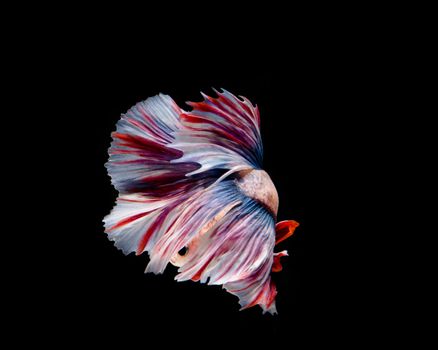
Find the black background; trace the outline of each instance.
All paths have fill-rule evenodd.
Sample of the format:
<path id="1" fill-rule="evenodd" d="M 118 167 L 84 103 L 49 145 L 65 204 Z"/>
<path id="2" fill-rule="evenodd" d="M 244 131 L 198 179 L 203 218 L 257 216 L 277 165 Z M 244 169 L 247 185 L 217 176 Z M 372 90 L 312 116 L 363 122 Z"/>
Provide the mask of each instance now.
<path id="1" fill-rule="evenodd" d="M 434 157 L 428 157 L 434 138 L 429 136 L 427 101 L 434 101 L 430 87 L 432 48 L 430 21 L 412 7 L 359 5 L 251 3 L 242 9 L 224 2 L 204 3 L 196 5 L 148 2 L 124 8 L 118 4 L 102 6 L 19 4 L 15 14 L 11 8 L 3 15 L 2 68 L 2 172 L 7 178 L 2 187 L 4 213 L 2 219 L 2 319 L 13 342 L 54 343 L 55 348 L 116 345 L 122 348 L 153 347 L 233 346 L 236 340 L 270 346 L 342 346 L 350 348 L 412 339 L 418 344 L 415 327 L 428 330 L 411 311 L 431 311 L 421 284 L 425 264 L 417 265 L 416 252 L 427 259 L 424 240 L 430 230 L 418 230 L 427 215 L 419 199 L 409 199 L 411 193 L 430 194 L 423 168 Z M 282 273 L 272 275 L 278 287 L 277 316 L 262 315 L 258 306 L 239 313 L 237 298 L 216 287 L 173 281 L 175 270 L 170 265 L 163 276 L 144 275 L 147 257 L 124 256 L 108 241 L 103 231 L 102 218 L 109 213 L 117 196 L 104 169 L 111 134 L 120 115 L 136 103 L 160 92 L 171 95 L 182 107 L 186 100 L 200 100 L 199 91 L 211 93 L 210 87 L 223 88 L 257 103 L 261 112 L 265 167 L 280 193 L 279 219 L 295 219 L 301 223 L 295 234 L 277 248 L 289 250 Z M 419 207 L 422 215 L 414 216 Z"/>
<path id="2" fill-rule="evenodd" d="M 359 171 L 366 174 L 367 169 L 360 169 L 363 140 L 371 124 L 368 102 L 376 97 L 369 84 L 373 78 L 375 63 L 356 43 L 361 34 L 340 37 L 337 33 L 292 28 L 282 36 L 267 36 L 262 32 L 248 31 L 232 40 L 232 34 L 210 32 L 187 43 L 173 31 L 171 36 L 161 36 L 139 29 L 140 39 L 130 41 L 128 36 L 85 34 L 54 51 L 48 62 L 55 71 L 50 80 L 51 92 L 45 96 L 55 114 L 46 120 L 51 128 L 50 142 L 39 144 L 46 151 L 44 163 L 52 172 L 42 190 L 50 192 L 54 199 L 44 217 L 50 222 L 50 237 L 37 262 L 43 262 L 35 279 L 31 305 L 36 308 L 34 322 L 40 322 L 38 315 L 45 315 L 49 321 L 45 329 L 72 341 L 84 342 L 89 337 L 98 341 L 119 342 L 125 346 L 134 342 L 142 343 L 152 336 L 166 342 L 209 344 L 201 339 L 211 339 L 223 345 L 232 344 L 234 339 L 262 341 L 266 340 L 291 346 L 299 342 L 314 344 L 334 339 L 344 341 L 362 331 L 361 319 L 367 304 L 367 287 L 360 281 L 363 275 L 356 263 L 363 244 L 360 233 L 364 226 L 356 218 L 356 208 L 352 199 L 367 189 L 365 185 L 359 187 L 354 175 Z M 284 259 L 283 272 L 273 275 L 278 289 L 277 304 L 278 316 L 262 315 L 259 306 L 239 313 L 237 298 L 216 287 L 190 282 L 178 283 L 173 280 L 176 269 L 170 265 L 164 274 L 157 276 L 143 273 L 148 260 L 146 256 L 125 256 L 108 241 L 103 230 L 102 219 L 111 209 L 117 195 L 104 168 L 112 132 L 120 115 L 137 102 L 161 92 L 172 96 L 181 107 L 185 101 L 200 101 L 200 92 L 213 93 L 210 87 L 223 88 L 248 98 L 260 108 L 264 149 L 264 168 L 274 181 L 280 196 L 279 220 L 293 219 L 301 223 L 294 236 L 279 245 L 278 250 L 287 249 L 290 256 Z"/>

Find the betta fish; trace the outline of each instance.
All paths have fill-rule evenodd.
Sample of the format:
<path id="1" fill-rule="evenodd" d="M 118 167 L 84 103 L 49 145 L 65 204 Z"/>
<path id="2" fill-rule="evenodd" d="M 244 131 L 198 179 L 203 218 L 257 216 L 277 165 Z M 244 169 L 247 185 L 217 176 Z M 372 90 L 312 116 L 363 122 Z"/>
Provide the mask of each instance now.
<path id="1" fill-rule="evenodd" d="M 276 189 L 269 175 L 262 168 L 263 149 L 260 131 L 260 117 L 258 108 L 245 97 L 238 97 L 225 90 L 214 90 L 217 96 L 212 97 L 202 94 L 203 102 L 186 102 L 193 110 L 186 111 L 179 107 L 169 95 L 159 94 L 135 105 L 118 121 L 109 152 L 109 161 L 105 164 L 113 185 L 119 193 L 115 207 L 104 219 L 105 233 L 125 255 L 134 252 L 138 255 L 148 252 L 150 260 L 145 271 L 161 274 L 169 263 L 178 267 L 177 281 L 198 281 L 212 285 L 222 285 L 225 290 L 238 297 L 241 310 L 258 305 L 266 312 L 276 314 L 275 299 L 277 292 L 270 273 L 283 270 L 279 259 L 287 255 L 287 251 L 274 252 L 275 246 L 293 234 L 298 222 L 291 220 L 276 223 L 279 200 Z"/>

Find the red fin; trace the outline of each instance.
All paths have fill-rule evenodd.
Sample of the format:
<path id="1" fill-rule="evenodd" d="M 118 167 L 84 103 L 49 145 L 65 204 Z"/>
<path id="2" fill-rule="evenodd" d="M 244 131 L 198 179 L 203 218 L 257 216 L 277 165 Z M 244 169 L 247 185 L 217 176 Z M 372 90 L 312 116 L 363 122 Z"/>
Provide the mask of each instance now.
<path id="1" fill-rule="evenodd" d="M 275 227 L 276 233 L 276 244 L 277 244 L 284 240 L 293 235 L 295 228 L 299 226 L 299 223 L 293 220 L 285 220 L 287 221 L 282 221 L 277 223 Z"/>
<path id="2" fill-rule="evenodd" d="M 288 256 L 288 254 L 286 250 L 283 251 L 278 253 L 274 253 L 274 261 L 272 267 L 272 272 L 279 272 L 282 270 L 282 266 L 280 260 L 280 258 L 284 256 Z"/>

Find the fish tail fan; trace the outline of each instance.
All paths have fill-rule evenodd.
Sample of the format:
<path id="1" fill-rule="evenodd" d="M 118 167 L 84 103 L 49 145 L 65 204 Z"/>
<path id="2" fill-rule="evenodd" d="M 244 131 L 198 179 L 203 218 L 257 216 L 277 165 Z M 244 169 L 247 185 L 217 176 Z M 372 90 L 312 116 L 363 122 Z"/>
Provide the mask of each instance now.
<path id="1" fill-rule="evenodd" d="M 258 108 L 254 106 L 245 98 L 240 99 L 224 89 L 221 93 L 215 90 L 217 95 L 215 98 L 202 94 L 204 100 L 200 102 L 188 102 L 187 104 L 193 108 L 190 112 L 182 112 L 181 117 L 182 128 L 176 134 L 171 146 L 182 151 L 184 156 L 178 161 L 197 162 L 201 167 L 188 175 L 199 173 L 213 169 L 228 169 L 229 171 L 247 168 L 261 168 L 263 149 L 260 131 L 260 120 Z"/>
<path id="2" fill-rule="evenodd" d="M 109 150 L 109 161 L 105 164 L 115 188 L 121 193 L 142 193 L 148 196 L 153 189 L 160 188 L 156 196 L 161 196 L 163 192 L 162 185 L 168 185 L 184 178 L 186 173 L 198 169 L 199 165 L 192 162 L 181 162 L 177 165 L 169 163 L 171 161 L 180 158 L 184 153 L 168 146 L 174 139 L 174 134 L 181 128 L 180 115 L 182 111 L 169 96 L 160 94 L 137 104 L 121 117 L 117 124 L 116 131 L 112 133 L 113 141 Z"/>
<path id="3" fill-rule="evenodd" d="M 194 177 L 186 177 L 186 174 L 199 168 L 201 165 L 191 162 L 182 162 L 175 164 L 170 162 L 182 156 L 182 152 L 168 146 L 174 138 L 174 134 L 182 127 L 180 120 L 181 110 L 169 96 L 161 94 L 137 104 L 121 117 L 117 125 L 116 131 L 112 134 L 113 139 L 109 152 L 109 159 L 106 166 L 114 187 L 120 192 L 115 206 L 109 215 L 104 218 L 105 231 L 110 239 L 126 254 L 133 252 L 140 254 L 144 251 L 149 251 L 155 243 L 172 225 L 182 211 L 185 204 L 193 194 L 209 186 L 216 179 L 208 174 L 199 175 Z"/>

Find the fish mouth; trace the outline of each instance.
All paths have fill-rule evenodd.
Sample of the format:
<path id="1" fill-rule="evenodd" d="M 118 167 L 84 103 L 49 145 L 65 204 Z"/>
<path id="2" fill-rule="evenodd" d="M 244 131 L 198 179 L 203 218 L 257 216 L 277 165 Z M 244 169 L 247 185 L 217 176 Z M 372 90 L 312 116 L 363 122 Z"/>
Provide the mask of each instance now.
<path id="1" fill-rule="evenodd" d="M 275 220 L 278 212 L 279 200 L 277 191 L 270 177 L 266 171 L 259 169 L 246 169 L 248 170 L 243 170 L 237 173 L 236 183 L 239 189 L 247 196 L 254 199 L 265 207 L 273 216 Z"/>

